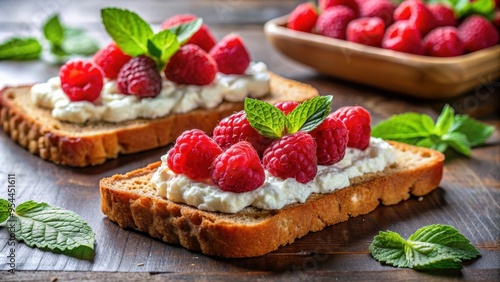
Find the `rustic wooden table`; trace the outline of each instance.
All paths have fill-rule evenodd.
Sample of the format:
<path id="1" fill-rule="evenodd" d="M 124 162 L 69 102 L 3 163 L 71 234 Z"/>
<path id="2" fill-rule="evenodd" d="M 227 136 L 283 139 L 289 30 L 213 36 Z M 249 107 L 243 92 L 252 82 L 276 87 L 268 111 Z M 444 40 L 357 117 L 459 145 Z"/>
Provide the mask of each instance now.
<path id="1" fill-rule="evenodd" d="M 255 60 L 265 61 L 271 70 L 284 76 L 311 84 L 323 94 L 334 94 L 334 108 L 344 105 L 363 105 L 371 111 L 374 123 L 393 114 L 409 111 L 426 113 L 436 117 L 443 105 L 448 102 L 459 113 L 468 113 L 496 126 L 496 132 L 483 147 L 474 149 L 470 158 L 448 153 L 445 165 L 444 176 L 439 188 L 421 200 L 413 198 L 394 206 L 380 207 L 371 213 L 308 235 L 290 245 L 262 257 L 243 259 L 226 259 L 206 256 L 155 240 L 144 234 L 120 228 L 101 213 L 98 182 L 101 178 L 135 169 L 157 160 L 168 148 L 161 148 L 138 154 L 123 156 L 99 166 L 81 169 L 63 167 L 41 160 L 12 142 L 4 132 L 0 130 L 0 174 L 3 179 L 0 197 L 7 198 L 7 174 L 15 174 L 17 183 L 15 199 L 17 204 L 30 199 L 42 201 L 74 211 L 82 216 L 94 230 L 97 240 L 95 261 L 89 262 L 30 248 L 23 244 L 15 245 L 16 272 L 13 276 L 7 272 L 8 235 L 4 227 L 0 227 L 0 280 L 23 281 L 43 280 L 115 280 L 122 281 L 178 279 L 183 280 L 364 280 L 434 280 L 453 279 L 476 280 L 500 280 L 500 143 L 498 110 L 500 89 L 498 81 L 484 85 L 453 100 L 441 101 L 425 101 L 408 98 L 402 95 L 322 76 L 279 55 L 265 39 L 262 29 L 265 20 L 288 13 L 299 1 L 263 1 L 216 0 L 208 1 L 106 1 L 105 6 L 118 6 L 133 9 L 152 23 L 159 24 L 163 19 L 180 12 L 190 12 L 203 16 L 218 37 L 236 30 L 247 42 Z M 462 270 L 452 271 L 422 272 L 385 266 L 372 259 L 367 248 L 376 234 L 382 230 L 393 230 L 406 237 L 422 226 L 436 223 L 455 225 L 479 250 L 482 257 L 467 262 Z M 103 4 L 99 1 L 25 1 L 1 0 L 0 5 L 0 40 L 15 35 L 39 34 L 41 22 L 51 13 L 60 12 L 65 23 L 87 28 L 104 43 L 108 40 L 99 21 L 99 11 Z M 44 62 L 0 62 L 0 85 L 39 82 L 57 74 L 57 67 Z"/>

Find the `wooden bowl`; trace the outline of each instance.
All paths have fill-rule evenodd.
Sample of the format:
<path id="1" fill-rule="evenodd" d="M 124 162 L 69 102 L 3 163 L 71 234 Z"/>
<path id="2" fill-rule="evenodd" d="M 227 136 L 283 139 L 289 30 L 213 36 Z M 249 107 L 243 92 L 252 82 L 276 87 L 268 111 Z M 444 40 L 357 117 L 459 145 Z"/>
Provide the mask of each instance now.
<path id="1" fill-rule="evenodd" d="M 500 77 L 500 45 L 457 57 L 441 58 L 415 55 L 378 48 L 326 37 L 319 35 L 291 30 L 286 27 L 287 15 L 267 22 L 264 28 L 267 38 L 275 48 L 285 55 L 296 61 L 309 66 L 320 72 L 336 77 L 414 96 L 429 99 L 438 99 L 454 97 L 494 80 Z"/>

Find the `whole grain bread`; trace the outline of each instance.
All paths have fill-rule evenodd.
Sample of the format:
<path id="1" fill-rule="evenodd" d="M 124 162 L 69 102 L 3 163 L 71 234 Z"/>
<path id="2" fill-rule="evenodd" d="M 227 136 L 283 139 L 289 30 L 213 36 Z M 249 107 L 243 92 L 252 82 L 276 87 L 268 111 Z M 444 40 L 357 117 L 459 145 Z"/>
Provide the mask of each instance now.
<path id="1" fill-rule="evenodd" d="M 128 154 L 142 151 L 166 145 L 174 141 L 184 131 L 195 127 L 207 132 L 211 132 L 221 118 L 243 109 L 243 103 L 225 102 L 213 109 L 199 109 L 183 114 L 171 114 L 163 118 L 151 119 L 139 119 L 118 123 L 99 122 L 80 124 L 62 122 L 52 117 L 50 110 L 41 108 L 32 103 L 30 96 L 30 86 L 6 87 L 0 91 L 0 120 L 6 133 L 15 141 L 35 155 L 58 164 L 81 167 L 101 164 L 108 159 L 117 158 L 119 154 Z M 317 90 L 308 85 L 271 74 L 270 85 L 270 92 L 263 100 L 273 103 L 280 101 L 303 101 L 318 95 Z"/>
<path id="2" fill-rule="evenodd" d="M 393 205 L 412 196 L 422 196 L 430 192 L 439 185 L 442 175 L 444 156 L 436 151 L 395 142 L 391 142 L 396 151 L 397 157 L 396 163 L 388 167 L 383 172 L 366 174 L 351 180 L 351 186 L 326 194 L 313 194 L 302 204 L 290 204 L 279 210 L 264 210 L 248 207 L 235 214 L 204 211 L 188 205 L 173 202 L 156 195 L 155 187 L 149 181 L 161 162 L 158 162 L 123 175 L 116 175 L 100 180 L 101 207 L 104 214 L 122 228 L 132 228 L 149 234 L 166 242 L 181 245 L 189 250 L 200 251 L 205 254 L 232 258 L 260 256 L 288 244 L 310 232 L 318 231 L 329 225 L 335 224 L 372 211 L 381 203 L 385 205 Z"/>

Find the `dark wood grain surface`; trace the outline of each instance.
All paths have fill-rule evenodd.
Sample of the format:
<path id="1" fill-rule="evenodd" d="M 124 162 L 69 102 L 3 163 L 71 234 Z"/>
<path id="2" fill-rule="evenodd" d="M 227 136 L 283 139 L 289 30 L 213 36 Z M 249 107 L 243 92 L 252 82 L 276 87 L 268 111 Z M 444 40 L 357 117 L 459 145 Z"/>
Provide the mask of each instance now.
<path id="1" fill-rule="evenodd" d="M 334 108 L 346 105 L 363 105 L 372 112 L 373 124 L 393 114 L 409 111 L 421 112 L 436 117 L 445 103 L 452 105 L 458 113 L 468 113 L 496 126 L 496 132 L 484 146 L 474 149 L 470 158 L 447 153 L 443 180 L 438 189 L 422 199 L 413 198 L 394 206 L 380 207 L 373 212 L 307 235 L 294 243 L 262 257 L 243 259 L 228 259 L 209 257 L 167 244 L 141 233 L 120 228 L 101 213 L 98 181 L 104 177 L 132 170 L 158 160 L 168 149 L 161 148 L 138 154 L 123 156 L 99 166 L 80 169 L 64 167 L 41 160 L 14 143 L 0 129 L 0 175 L 1 179 L 0 197 L 7 198 L 7 174 L 16 174 L 16 203 L 31 199 L 46 202 L 79 213 L 89 224 L 97 235 L 96 254 L 93 263 L 30 248 L 23 244 L 15 245 L 16 275 L 7 273 L 8 235 L 4 227 L 0 227 L 0 280 L 23 281 L 44 280 L 108 280 L 127 281 L 172 279 L 181 280 L 247 280 L 424 280 L 437 281 L 445 279 L 488 280 L 500 280 L 500 141 L 498 112 L 500 85 L 498 81 L 480 86 L 472 91 L 452 100 L 430 102 L 323 76 L 285 58 L 272 49 L 262 31 L 263 23 L 267 20 L 290 12 L 299 1 L 105 1 L 23 1 L 1 0 L 0 5 L 0 40 L 14 35 L 39 34 L 40 24 L 47 15 L 55 11 L 61 12 L 63 20 L 69 24 L 88 28 L 103 44 L 108 40 L 99 21 L 99 9 L 104 6 L 118 6 L 133 9 L 153 24 L 159 24 L 163 19 L 180 12 L 195 13 L 205 18 L 219 39 L 229 32 L 237 31 L 247 42 L 254 59 L 265 61 L 271 70 L 284 76 L 311 84 L 323 94 L 334 94 Z M 382 265 L 370 257 L 368 247 L 374 236 L 383 230 L 393 230 L 406 237 L 422 226 L 437 223 L 455 225 L 479 250 L 482 257 L 467 262 L 461 271 L 421 272 Z M 45 62 L 0 62 L 0 85 L 39 82 L 57 74 L 58 67 Z"/>

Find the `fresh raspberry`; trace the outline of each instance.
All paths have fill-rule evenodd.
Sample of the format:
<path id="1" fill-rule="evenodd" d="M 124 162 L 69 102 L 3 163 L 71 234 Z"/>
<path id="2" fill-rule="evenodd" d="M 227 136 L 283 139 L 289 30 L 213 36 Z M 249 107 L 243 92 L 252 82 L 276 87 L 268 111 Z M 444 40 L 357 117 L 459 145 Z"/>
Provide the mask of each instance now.
<path id="1" fill-rule="evenodd" d="M 210 84 L 215 78 L 217 71 L 217 64 L 211 56 L 198 46 L 193 44 L 188 44 L 181 47 L 170 59 L 170 60 L 166 66 L 164 71 L 166 78 L 178 84 L 205 85 Z"/>
<path id="2" fill-rule="evenodd" d="M 318 18 L 318 14 L 317 10 L 312 3 L 308 2 L 307 3 L 303 3 L 299 5 L 293 10 L 288 19 L 288 23 L 287 25 L 289 29 L 306 32 L 312 32 Z"/>
<path id="3" fill-rule="evenodd" d="M 252 144 L 252 145 L 260 156 L 262 156 L 265 149 L 273 140 L 260 135 L 249 123 L 244 110 L 227 117 L 220 121 L 218 125 L 214 128 L 213 135 L 214 140 L 222 149 L 226 149 L 240 141 L 247 141 Z"/>
<path id="4" fill-rule="evenodd" d="M 59 77 L 61 81 L 61 86 L 67 97 L 72 101 L 86 101 L 93 102 L 99 97 L 103 86 L 103 74 L 101 69 L 92 62 L 78 59 L 67 62 L 60 68 Z"/>
<path id="5" fill-rule="evenodd" d="M 399 21 L 388 27 L 383 38 L 382 43 L 383 48 L 401 52 L 423 55 L 423 49 L 421 43 L 422 39 L 420 33 L 416 27 L 407 21 Z"/>
<path id="6" fill-rule="evenodd" d="M 193 44 L 197 45 L 207 52 L 209 52 L 211 49 L 217 42 L 214 36 L 206 24 L 202 24 L 200 28 L 187 42 L 187 44 Z M 164 21 L 161 25 L 161 30 L 166 29 L 182 24 L 188 23 L 193 21 L 197 19 L 197 17 L 193 15 L 189 14 L 180 14 L 172 17 Z"/>
<path id="7" fill-rule="evenodd" d="M 358 14 L 359 8 L 358 3 L 354 0 L 319 0 L 319 7 L 322 12 L 323 10 L 323 12 L 332 7 L 342 5 L 351 8 L 356 15 Z"/>
<path id="8" fill-rule="evenodd" d="M 263 166 L 257 153 L 250 143 L 246 141 L 240 141 L 215 158 L 211 166 L 212 174 L 212 180 L 221 190 L 231 192 L 239 193 L 252 191 L 263 185 L 265 178 L 265 174 Z"/>
<path id="9" fill-rule="evenodd" d="M 310 132 L 310 135 L 315 139 L 317 146 L 316 154 L 318 159 L 318 164 L 325 165 L 330 165 L 338 162 L 344 158 L 346 148 L 348 141 L 348 131 L 344 123 L 339 119 L 330 114 L 318 127 Z"/>
<path id="10" fill-rule="evenodd" d="M 419 30 L 422 36 L 426 34 L 436 27 L 436 21 L 433 15 L 426 5 L 418 0 L 406 0 L 397 7 L 394 12 L 394 20 L 398 21 L 402 21 L 407 20 Z"/>
<path id="11" fill-rule="evenodd" d="M 346 30 L 348 23 L 352 20 L 356 18 L 355 13 L 352 9 L 345 6 L 335 6 L 328 9 L 321 14 L 318 19 L 316 25 L 316 29 L 319 34 L 329 37 L 340 39 L 346 39 Z"/>
<path id="12" fill-rule="evenodd" d="M 386 27 L 393 23 L 393 16 L 396 6 L 389 0 L 368 0 L 364 1 L 359 1 L 360 17 L 377 17 L 381 18 L 384 22 Z"/>
<path id="13" fill-rule="evenodd" d="M 132 57 L 126 54 L 117 46 L 115 42 L 112 42 L 104 48 L 100 50 L 93 56 L 93 60 L 96 64 L 100 66 L 104 73 L 105 77 L 111 79 L 115 79 L 123 65 L 128 62 Z"/>
<path id="14" fill-rule="evenodd" d="M 123 66 L 118 75 L 117 80 L 118 90 L 123 94 L 137 95 L 142 98 L 153 97 L 157 96 L 161 90 L 162 86 L 162 79 L 159 73 L 158 73 L 156 64 L 154 60 L 146 56 L 139 56 L 133 58 Z"/>
<path id="15" fill-rule="evenodd" d="M 331 115 L 343 121 L 349 133 L 348 142 L 347 147 L 356 148 L 363 150 L 368 147 L 370 139 L 371 130 L 370 123 L 371 119 L 370 114 L 367 110 L 360 106 L 347 106 L 338 109 Z"/>
<path id="16" fill-rule="evenodd" d="M 283 137 L 274 141 L 264 152 L 263 161 L 264 167 L 273 175 L 282 179 L 290 178 L 294 178 L 299 182 L 304 184 L 314 179 L 317 172 L 316 144 L 312 136 L 307 133 L 300 131 L 290 135 L 286 135 Z"/>
<path id="17" fill-rule="evenodd" d="M 429 56 L 444 57 L 461 56 L 464 52 L 464 45 L 459 36 L 458 31 L 455 27 L 448 26 L 446 27 L 440 27 L 433 30 L 424 38 L 422 42 L 425 52 L 425 54 Z"/>
<path id="18" fill-rule="evenodd" d="M 481 16 L 477 15 L 471 15 L 465 19 L 459 27 L 459 35 L 464 43 L 466 52 L 472 52 L 487 48 L 492 46 L 498 43 L 499 39 L 499 35 L 497 31 L 493 25 L 485 18 Z"/>
<path id="19" fill-rule="evenodd" d="M 433 15 L 435 19 L 436 25 L 436 27 L 449 26 L 456 26 L 457 24 L 457 20 L 455 14 L 453 10 L 447 6 L 442 4 L 431 4 L 427 6 L 430 11 Z"/>
<path id="20" fill-rule="evenodd" d="M 299 102 L 293 101 L 286 101 L 284 102 L 279 102 L 275 104 L 275 107 L 282 111 L 285 115 L 287 115 L 295 109 L 299 104 Z"/>
<path id="21" fill-rule="evenodd" d="M 368 17 L 356 19 L 350 22 L 347 27 L 347 40 L 353 42 L 362 44 L 370 46 L 380 47 L 384 36 L 385 27 L 384 22 L 381 18 L 375 17 Z"/>
<path id="22" fill-rule="evenodd" d="M 228 74 L 244 74 L 248 67 L 251 61 L 249 53 L 241 37 L 235 34 L 229 34 L 213 47 L 209 54 L 211 55 L 217 64 L 218 69 L 221 73 Z"/>
<path id="23" fill-rule="evenodd" d="M 222 153 L 221 149 L 209 136 L 199 129 L 192 129 L 184 132 L 178 137 L 174 146 L 168 153 L 167 158 L 167 165 L 175 174 L 183 174 L 194 180 L 202 180 L 210 177 L 210 167 L 215 158 Z"/>

